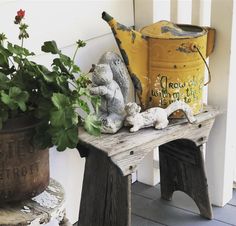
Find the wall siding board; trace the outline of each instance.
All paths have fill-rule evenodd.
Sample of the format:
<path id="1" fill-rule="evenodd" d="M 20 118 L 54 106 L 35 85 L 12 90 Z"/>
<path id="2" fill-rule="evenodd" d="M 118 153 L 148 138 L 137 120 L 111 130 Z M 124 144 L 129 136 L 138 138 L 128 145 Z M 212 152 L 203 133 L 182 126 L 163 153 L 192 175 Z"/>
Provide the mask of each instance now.
<path id="1" fill-rule="evenodd" d="M 110 32 L 110 28 L 101 18 L 101 12 L 106 11 L 115 17 L 121 22 L 129 26 L 134 25 L 133 10 L 133 0 L 75 0 L 53 1 L 19 0 L 17 1 L 11 1 L 2 3 L 0 6 L 0 32 L 5 32 L 10 41 L 19 43 L 18 36 L 18 28 L 13 22 L 17 10 L 22 9 L 26 10 L 25 22 L 30 26 L 28 30 L 31 38 L 25 41 L 25 46 L 38 54 L 40 51 L 40 47 L 45 40 L 56 40 L 60 48 L 73 44 L 79 39 L 85 40 L 97 37 Z"/>

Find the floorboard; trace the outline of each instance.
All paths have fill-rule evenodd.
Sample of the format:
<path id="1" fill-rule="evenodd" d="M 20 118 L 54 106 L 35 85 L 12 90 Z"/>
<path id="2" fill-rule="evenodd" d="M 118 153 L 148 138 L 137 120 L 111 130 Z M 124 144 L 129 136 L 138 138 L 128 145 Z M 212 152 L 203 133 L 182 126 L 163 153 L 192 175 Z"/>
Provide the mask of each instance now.
<path id="1" fill-rule="evenodd" d="M 160 185 L 154 187 L 148 186 L 141 183 L 135 182 L 132 187 L 133 200 L 134 204 L 133 207 L 135 210 L 137 204 L 135 198 L 135 197 L 139 196 L 147 201 L 149 201 L 151 208 L 160 209 L 166 209 L 170 215 L 172 213 L 177 216 L 182 210 L 182 216 L 187 216 L 187 212 L 199 217 L 199 210 L 194 202 L 189 196 L 182 192 L 178 191 L 174 193 L 172 201 L 166 201 L 161 199 L 160 194 Z M 236 194 L 234 191 L 234 196 L 230 203 L 223 208 L 213 207 L 214 217 L 214 224 L 221 225 L 222 223 L 227 225 L 236 225 Z M 152 218 L 148 218 L 153 220 L 155 218 L 159 222 L 170 225 L 164 221 L 159 221 L 153 216 Z M 200 225 L 212 225 L 208 223 L 202 224 Z M 204 219 L 206 223 L 208 221 Z M 195 225 L 192 222 L 191 225 Z M 142 215 L 145 217 L 147 216 Z M 144 208 L 147 209 L 147 207 Z"/>
<path id="2" fill-rule="evenodd" d="M 153 222 L 149 220 L 143 218 L 135 215 L 133 213 L 132 216 L 132 226 L 165 226 L 164 224 L 156 223 L 158 222 Z"/>
<path id="3" fill-rule="evenodd" d="M 172 201 L 166 201 L 161 199 L 160 190 L 160 184 L 154 187 L 150 186 L 137 182 L 132 185 L 132 226 L 230 226 L 236 226 L 236 191 L 235 191 L 232 199 L 225 207 L 221 208 L 217 207 L 213 207 L 214 219 L 212 220 L 208 220 L 200 216 L 199 215 L 199 211 L 196 205 L 192 199 L 188 196 L 182 192 L 178 191 L 174 193 Z M 80 226 L 75 224 L 74 226 Z"/>
<path id="4" fill-rule="evenodd" d="M 151 221 L 170 226 L 227 226 L 231 225 L 229 224 L 215 220 L 208 220 L 201 217 L 197 214 L 165 204 L 158 199 L 155 200 L 149 199 L 139 195 L 133 194 L 132 197 L 132 213 L 143 218 L 151 220 Z M 133 225 L 131 226 L 137 226 L 135 225 L 131 224 Z"/>

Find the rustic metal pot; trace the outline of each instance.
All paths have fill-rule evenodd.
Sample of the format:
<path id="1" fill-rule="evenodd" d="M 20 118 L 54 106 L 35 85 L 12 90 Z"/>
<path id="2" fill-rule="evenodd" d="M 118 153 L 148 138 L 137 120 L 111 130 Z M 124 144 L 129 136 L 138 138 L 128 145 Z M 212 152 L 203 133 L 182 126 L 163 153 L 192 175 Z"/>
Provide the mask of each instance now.
<path id="1" fill-rule="evenodd" d="M 31 117 L 27 116 L 7 121 L 0 132 L 0 203 L 24 200 L 35 196 L 44 191 L 49 183 L 49 153 L 48 149 L 42 150 L 37 150 L 32 143 L 32 138 L 35 132 L 35 129 L 39 122 Z"/>

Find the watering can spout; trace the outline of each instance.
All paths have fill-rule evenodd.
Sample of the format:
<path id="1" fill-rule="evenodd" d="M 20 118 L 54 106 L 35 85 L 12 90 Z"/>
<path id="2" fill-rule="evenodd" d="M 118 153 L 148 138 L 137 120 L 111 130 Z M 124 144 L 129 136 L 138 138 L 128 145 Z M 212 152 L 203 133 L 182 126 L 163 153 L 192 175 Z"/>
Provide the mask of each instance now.
<path id="1" fill-rule="evenodd" d="M 102 19 L 106 21 L 107 22 L 111 21 L 113 18 L 113 17 L 109 15 L 109 14 L 104 11 L 102 14 Z"/>
<path id="2" fill-rule="evenodd" d="M 147 108 L 149 91 L 148 86 L 149 86 L 148 71 L 148 43 L 145 37 L 141 33 L 136 31 L 131 28 L 119 23 L 111 16 L 108 13 L 104 12 L 102 14 L 102 19 L 106 21 L 110 26 L 114 36 L 119 48 L 120 52 L 127 67 L 132 80 L 136 91 L 143 109 Z"/>

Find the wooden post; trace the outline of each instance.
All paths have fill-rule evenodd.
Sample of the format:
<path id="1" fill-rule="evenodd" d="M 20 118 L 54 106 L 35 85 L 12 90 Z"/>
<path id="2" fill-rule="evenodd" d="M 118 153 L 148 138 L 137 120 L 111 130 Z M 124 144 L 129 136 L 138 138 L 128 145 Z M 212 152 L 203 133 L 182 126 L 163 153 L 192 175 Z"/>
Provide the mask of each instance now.
<path id="1" fill-rule="evenodd" d="M 206 162 L 211 199 L 214 205 L 223 206 L 232 198 L 233 174 L 233 167 L 235 164 L 234 154 L 236 141 L 235 137 L 236 131 L 236 126 L 235 86 L 235 71 L 233 71 L 233 63 L 235 66 L 235 49 L 233 49 L 232 41 L 235 41 L 236 25 L 235 27 L 236 18 L 235 20 L 236 5 L 233 0 L 224 1 L 220 0 L 212 0 L 211 15 L 211 26 L 216 28 L 217 34 L 214 54 L 213 52 L 210 58 L 210 69 L 213 76 L 212 81 L 209 86 L 209 92 L 208 96 L 209 104 L 221 106 L 220 107 L 225 110 L 224 114 L 218 117 L 212 131 L 207 147 L 206 158 Z"/>
<path id="2" fill-rule="evenodd" d="M 123 176 L 119 170 L 111 161 L 105 154 L 100 151 L 90 150 L 86 159 L 84 178 L 83 185 L 80 208 L 79 223 L 80 226 L 131 226 L 131 175 Z"/>

